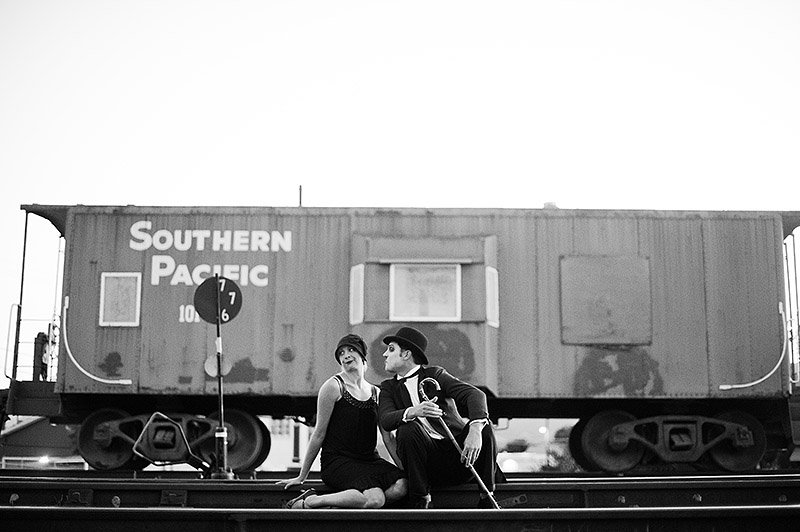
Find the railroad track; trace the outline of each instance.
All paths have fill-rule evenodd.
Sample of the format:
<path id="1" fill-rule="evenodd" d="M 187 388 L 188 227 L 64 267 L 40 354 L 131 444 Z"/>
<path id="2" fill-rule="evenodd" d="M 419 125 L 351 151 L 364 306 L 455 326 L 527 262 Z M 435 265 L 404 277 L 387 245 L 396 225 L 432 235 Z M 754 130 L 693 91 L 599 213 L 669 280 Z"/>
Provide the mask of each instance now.
<path id="1" fill-rule="evenodd" d="M 664 476 L 646 477 L 513 477 L 506 483 L 497 485 L 496 497 L 503 507 L 508 509 L 670 507 L 767 506 L 774 505 L 783 506 L 800 505 L 800 474 L 789 474 Z M 130 508 L 156 508 L 160 507 L 278 509 L 299 490 L 285 490 L 274 483 L 282 476 L 269 478 L 224 480 L 192 478 L 178 474 L 160 478 L 98 477 L 91 473 L 69 477 L 23 476 L 0 475 L 0 506 Z M 479 491 L 475 484 L 436 489 L 433 496 L 436 509 L 470 509 L 477 500 Z M 303 485 L 324 492 L 327 487 L 318 479 L 311 479 Z"/>
<path id="2" fill-rule="evenodd" d="M 28 531 L 91 532 L 96 530 L 125 532 L 190 530 L 194 532 L 219 531 L 244 532 L 286 530 L 299 531 L 324 531 L 345 530 L 349 532 L 403 530 L 448 532 L 453 531 L 553 531 L 612 532 L 673 530 L 714 531 L 794 530 L 800 514 L 798 506 L 747 506 L 639 508 L 561 509 L 444 510 L 309 510 L 205 508 L 98 508 L 72 507 L 0 507 L 0 519 L 4 531 Z"/>
<path id="3" fill-rule="evenodd" d="M 278 477 L 241 480 L 212 480 L 192 478 L 130 478 L 97 478 L 92 474 L 68 477 L 13 476 L 6 473 L 0 477 L 0 521 L 2 530 L 55 530 L 87 532 L 94 530 L 202 531 L 207 530 L 245 531 L 290 529 L 295 530 L 400 530 L 513 530 L 537 531 L 574 530 L 748 530 L 770 529 L 774 531 L 795 529 L 800 515 L 800 474 L 770 474 L 714 476 L 602 477 L 513 477 L 494 492 L 503 510 L 473 510 L 479 494 L 476 486 L 468 485 L 436 490 L 433 494 L 435 509 L 423 511 L 398 507 L 379 510 L 326 510 L 304 511 L 282 509 L 282 504 L 297 493 L 274 485 Z M 324 492 L 325 486 L 317 479 L 306 483 Z"/>

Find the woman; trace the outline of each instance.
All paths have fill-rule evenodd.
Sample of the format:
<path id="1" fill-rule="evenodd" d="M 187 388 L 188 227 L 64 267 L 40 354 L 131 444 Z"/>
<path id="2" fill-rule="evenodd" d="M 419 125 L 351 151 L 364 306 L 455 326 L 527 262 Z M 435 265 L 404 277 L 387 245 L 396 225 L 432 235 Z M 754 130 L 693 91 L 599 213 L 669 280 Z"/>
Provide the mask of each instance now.
<path id="1" fill-rule="evenodd" d="M 291 479 L 279 481 L 286 488 L 302 484 L 307 478 L 311 467 L 321 448 L 321 480 L 337 492 L 319 495 L 311 488 L 286 504 L 286 508 L 380 508 L 387 502 L 393 502 L 405 497 L 407 490 L 407 482 L 400 468 L 379 457 L 376 449 L 378 425 L 377 420 L 378 388 L 365 380 L 367 346 L 359 335 L 348 334 L 339 341 L 334 354 L 342 370 L 324 382 L 318 394 L 316 426 L 309 442 L 299 475 Z M 384 443 L 395 463 L 399 464 L 394 439 L 390 433 L 381 430 Z"/>

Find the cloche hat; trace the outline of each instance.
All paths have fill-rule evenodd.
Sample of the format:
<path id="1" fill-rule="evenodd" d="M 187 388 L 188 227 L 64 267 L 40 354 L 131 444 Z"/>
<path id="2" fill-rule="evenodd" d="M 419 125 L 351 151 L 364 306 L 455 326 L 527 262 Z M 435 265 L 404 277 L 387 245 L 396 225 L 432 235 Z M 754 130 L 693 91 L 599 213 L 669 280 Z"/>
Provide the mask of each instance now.
<path id="1" fill-rule="evenodd" d="M 366 355 L 367 351 L 366 344 L 360 336 L 355 334 L 348 334 L 341 338 L 338 343 L 334 353 L 337 362 L 339 362 L 339 351 L 342 347 L 347 346 L 351 347 L 356 350 L 366 362 Z"/>

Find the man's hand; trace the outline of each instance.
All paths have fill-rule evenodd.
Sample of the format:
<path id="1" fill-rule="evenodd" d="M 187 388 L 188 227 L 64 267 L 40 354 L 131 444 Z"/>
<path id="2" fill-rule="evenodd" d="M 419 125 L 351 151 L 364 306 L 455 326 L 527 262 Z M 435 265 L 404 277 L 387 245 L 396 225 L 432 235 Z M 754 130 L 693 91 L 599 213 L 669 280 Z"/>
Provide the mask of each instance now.
<path id="1" fill-rule="evenodd" d="M 461 462 L 467 467 L 473 466 L 480 454 L 482 446 L 482 424 L 471 424 L 469 427 L 469 432 L 464 442 L 462 455 L 461 456 Z"/>
<path id="2" fill-rule="evenodd" d="M 413 417 L 442 418 L 443 413 L 440 407 L 434 401 L 424 401 L 410 410 Z"/>

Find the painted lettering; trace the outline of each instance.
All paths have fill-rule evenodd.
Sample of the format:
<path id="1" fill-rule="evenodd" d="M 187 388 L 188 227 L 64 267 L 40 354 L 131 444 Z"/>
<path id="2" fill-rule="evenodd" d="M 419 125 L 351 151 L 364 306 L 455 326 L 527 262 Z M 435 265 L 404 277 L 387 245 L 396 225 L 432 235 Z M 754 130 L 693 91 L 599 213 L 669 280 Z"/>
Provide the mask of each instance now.
<path id="1" fill-rule="evenodd" d="M 240 230 L 180 229 L 172 230 L 161 228 L 154 231 L 152 222 L 147 220 L 141 220 L 133 223 L 130 228 L 129 248 L 138 251 L 146 251 L 152 247 L 162 252 L 174 249 L 178 251 L 188 251 L 193 248 L 198 251 L 204 251 L 209 245 L 212 251 L 263 252 L 292 252 L 292 231 Z"/>
<path id="2" fill-rule="evenodd" d="M 248 251 L 248 243 L 250 232 L 241 230 L 233 231 L 233 251 Z"/>
<path id="3" fill-rule="evenodd" d="M 251 244 L 250 251 L 269 251 L 269 242 L 270 236 L 268 231 L 252 231 L 251 236 Z"/>
<path id="4" fill-rule="evenodd" d="M 164 229 L 159 229 L 153 236 L 153 247 L 159 251 L 163 251 L 167 250 L 171 248 L 173 244 L 173 238 L 172 233 Z"/>
<path id="5" fill-rule="evenodd" d="M 199 264 L 190 269 L 189 265 L 176 262 L 174 258 L 168 255 L 153 255 L 151 263 L 151 285 L 159 286 L 163 280 L 173 286 L 183 285 L 188 286 L 199 285 L 208 277 L 215 274 L 234 280 L 243 286 L 252 285 L 256 287 L 268 287 L 268 279 L 269 269 L 268 265 L 260 264 L 255 266 L 236 264 Z"/>
<path id="6" fill-rule="evenodd" d="M 271 251 L 277 251 L 279 250 L 287 252 L 291 252 L 292 246 L 292 231 L 285 231 L 283 234 L 277 231 L 273 231 L 271 241 L 272 239 L 272 244 Z"/>
<path id="7" fill-rule="evenodd" d="M 129 243 L 130 248 L 137 251 L 143 251 L 149 248 L 152 242 L 150 235 L 146 231 L 152 228 L 152 223 L 144 220 L 142 221 L 138 221 L 131 225 L 130 232 L 132 238 Z"/>
<path id="8" fill-rule="evenodd" d="M 231 230 L 219 231 L 216 230 L 212 232 L 212 247 L 213 251 L 230 251 L 231 247 Z"/>
<path id="9" fill-rule="evenodd" d="M 195 249 L 202 252 L 205 248 L 205 242 L 211 235 L 211 230 L 196 230 L 192 232 L 196 242 Z"/>

